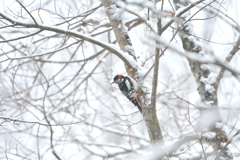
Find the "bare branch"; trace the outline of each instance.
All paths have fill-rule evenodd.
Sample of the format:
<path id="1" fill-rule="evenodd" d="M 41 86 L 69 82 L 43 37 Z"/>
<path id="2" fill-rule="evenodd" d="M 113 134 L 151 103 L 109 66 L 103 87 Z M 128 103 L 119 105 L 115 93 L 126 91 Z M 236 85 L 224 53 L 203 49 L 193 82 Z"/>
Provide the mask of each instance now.
<path id="1" fill-rule="evenodd" d="M 24 9 L 30 16 L 36 25 L 38 25 L 38 24 L 32 15 L 21 2 L 18 1 L 20 0 L 16 0 Z"/>
<path id="2" fill-rule="evenodd" d="M 240 35 L 234 46 L 227 57 L 226 58 L 226 62 L 230 62 L 233 57 L 236 53 L 238 50 L 239 52 L 240 40 Z M 225 69 L 225 66 L 224 68 L 222 67 L 217 77 L 215 85 L 216 92 L 217 92 L 220 80 L 222 79 Z M 234 73 L 233 71 L 232 73 Z"/>
<path id="3" fill-rule="evenodd" d="M 23 23 L 16 20 L 12 19 L 4 14 L 2 13 L 0 13 L 0 16 L 7 20 L 8 21 L 16 25 L 23 26 L 29 28 L 38 28 L 42 30 L 55 32 L 58 33 L 66 35 L 71 36 L 82 39 L 102 47 L 106 49 L 110 52 L 115 54 L 117 56 L 128 65 L 131 66 L 133 66 L 132 65 L 125 56 L 123 56 L 124 54 L 117 49 L 114 45 L 111 45 L 99 40 L 97 40 L 89 36 L 82 34 L 79 33 L 75 31 L 61 29 L 60 27 L 48 26 L 40 24 L 36 25 L 35 24 Z"/>

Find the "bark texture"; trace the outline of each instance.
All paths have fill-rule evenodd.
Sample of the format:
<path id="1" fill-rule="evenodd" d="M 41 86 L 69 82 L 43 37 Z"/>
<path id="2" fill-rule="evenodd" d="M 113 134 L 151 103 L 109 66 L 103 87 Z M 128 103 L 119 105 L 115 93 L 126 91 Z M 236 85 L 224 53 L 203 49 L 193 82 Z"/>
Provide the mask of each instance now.
<path id="1" fill-rule="evenodd" d="M 150 140 L 152 144 L 155 144 L 156 142 L 163 141 L 163 138 L 161 130 L 159 124 L 157 116 L 155 107 L 152 107 L 150 97 L 150 89 L 145 86 L 144 87 L 143 77 L 138 74 L 138 70 L 135 67 L 125 64 L 125 67 L 128 74 L 130 76 L 136 80 L 139 86 L 138 91 L 138 96 L 140 104 L 143 110 L 143 116 L 148 132 Z M 136 58 L 134 50 L 129 36 L 128 35 L 127 29 L 125 25 L 121 19 L 121 13 L 117 13 L 116 10 L 118 9 L 116 5 L 114 4 L 109 0 L 103 0 L 101 1 L 106 10 L 106 12 L 118 43 L 121 49 L 122 50 L 126 52 L 130 55 L 137 61 Z"/>
<path id="2" fill-rule="evenodd" d="M 223 148 L 223 144 L 228 141 L 227 135 L 226 134 L 222 129 L 222 128 L 217 127 L 216 123 L 221 122 L 221 118 L 217 104 L 218 101 L 217 96 L 216 81 L 212 83 L 209 83 L 210 76 L 209 78 L 210 72 L 209 68 L 205 63 L 204 65 L 200 63 L 191 61 L 192 60 L 188 59 L 190 67 L 196 81 L 197 86 L 198 88 L 197 89 L 201 98 L 202 103 L 207 107 L 210 109 L 206 111 L 201 111 L 203 112 L 207 112 L 210 110 L 215 110 L 214 114 L 211 116 L 215 118 L 215 123 L 214 124 L 210 126 L 209 131 L 215 132 L 217 134 L 216 135 L 212 142 L 212 146 L 215 151 L 215 159 L 233 159 L 232 155 L 228 149 L 227 147 Z M 198 39 L 192 36 L 193 32 L 193 26 L 191 26 L 191 23 L 187 20 L 190 16 L 190 10 L 185 14 L 180 17 L 183 22 L 180 26 L 179 30 L 181 31 L 180 36 L 182 40 L 183 46 L 183 48 L 187 51 L 193 52 L 200 55 L 204 56 L 205 52 L 204 54 L 202 47 L 199 45 L 200 43 Z M 188 3 L 183 1 L 174 0 L 175 7 L 177 10 L 188 5 Z M 211 88 L 212 89 L 207 89 L 207 88 Z"/>

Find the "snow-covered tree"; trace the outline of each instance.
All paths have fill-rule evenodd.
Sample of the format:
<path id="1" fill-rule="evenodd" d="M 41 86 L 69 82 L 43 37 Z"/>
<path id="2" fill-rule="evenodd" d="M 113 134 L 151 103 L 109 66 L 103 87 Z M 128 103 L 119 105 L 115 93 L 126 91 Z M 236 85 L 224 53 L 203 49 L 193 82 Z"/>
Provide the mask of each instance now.
<path id="1" fill-rule="evenodd" d="M 0 67 L 1 71 L 0 78 L 1 82 L 0 89 L 0 159 L 135 159 L 236 159 L 240 158 L 239 123 L 240 88 L 239 53 L 240 40 L 239 11 L 240 3 L 236 1 L 202 0 L 100 0 L 38 1 L 16 0 L 0 1 Z M 138 110 L 120 91 L 117 86 L 111 84 L 113 77 L 118 74 L 131 76 L 138 84 L 138 99 L 143 111 L 142 115 Z"/>

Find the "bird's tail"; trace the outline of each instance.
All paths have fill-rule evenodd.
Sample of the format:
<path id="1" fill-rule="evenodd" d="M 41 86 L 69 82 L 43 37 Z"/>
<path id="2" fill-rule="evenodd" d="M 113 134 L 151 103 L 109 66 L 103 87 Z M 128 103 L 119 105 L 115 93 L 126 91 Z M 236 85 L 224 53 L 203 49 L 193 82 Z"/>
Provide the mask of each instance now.
<path id="1" fill-rule="evenodd" d="M 134 105 L 138 107 L 139 110 L 142 114 L 142 109 L 138 101 L 133 97 L 127 96 L 127 97 Z"/>

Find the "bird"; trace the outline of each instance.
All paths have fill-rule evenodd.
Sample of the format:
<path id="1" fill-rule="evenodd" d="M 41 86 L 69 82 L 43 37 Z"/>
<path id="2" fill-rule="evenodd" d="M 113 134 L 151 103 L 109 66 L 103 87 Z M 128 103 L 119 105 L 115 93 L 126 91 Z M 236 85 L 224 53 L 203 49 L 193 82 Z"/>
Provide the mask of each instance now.
<path id="1" fill-rule="evenodd" d="M 142 114 L 142 109 L 138 101 L 137 94 L 138 85 L 136 81 L 132 78 L 129 76 L 124 76 L 120 74 L 116 75 L 113 79 L 113 82 L 110 84 L 114 84 L 114 83 L 118 84 L 119 88 L 121 91 L 133 104 L 138 107 L 139 110 Z"/>

